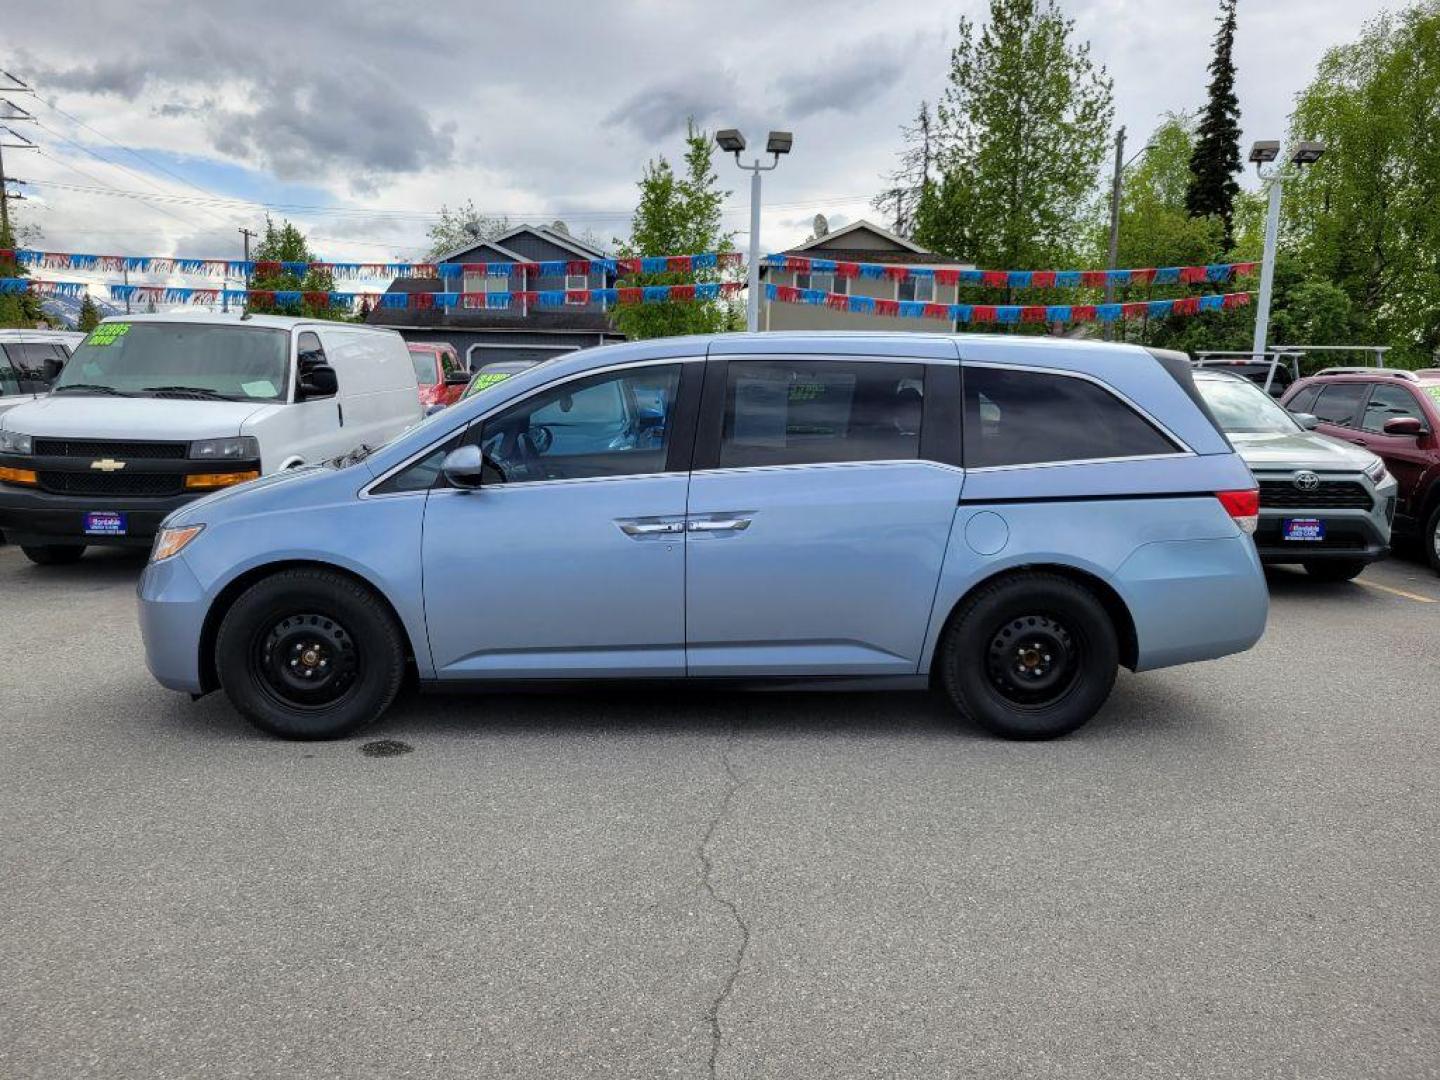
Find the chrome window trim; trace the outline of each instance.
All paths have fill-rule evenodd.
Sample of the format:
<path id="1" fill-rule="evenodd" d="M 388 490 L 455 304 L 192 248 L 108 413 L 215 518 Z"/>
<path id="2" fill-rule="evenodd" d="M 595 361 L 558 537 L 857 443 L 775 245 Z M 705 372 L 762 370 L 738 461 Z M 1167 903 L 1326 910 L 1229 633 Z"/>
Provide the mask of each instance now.
<path id="1" fill-rule="evenodd" d="M 642 480 L 666 478 L 689 477 L 688 472 L 664 471 L 651 473 L 632 473 L 595 477 L 576 477 L 497 484 L 475 488 L 444 488 L 426 489 L 419 494 L 448 495 L 470 495 L 481 489 L 489 495 L 524 489 L 611 482 L 623 480 Z"/>
<path id="2" fill-rule="evenodd" d="M 465 423 L 449 429 L 416 453 L 363 486 L 359 494 L 359 498 L 386 498 L 430 493 L 430 488 L 414 492 L 400 492 L 373 494 L 374 488 L 413 465 L 464 429 L 478 422 L 482 422 L 510 407 L 538 394 L 564 384 L 593 376 L 626 369 L 689 363 L 705 363 L 706 356 L 687 355 L 682 357 L 654 358 L 636 361 L 623 361 L 573 374 L 559 379 L 549 381 L 474 417 Z M 635 473 L 597 479 L 614 479 L 623 476 L 643 476 L 662 475 L 655 473 Z M 556 481 L 533 481 L 526 484 L 554 483 Z"/>
<path id="3" fill-rule="evenodd" d="M 963 467 L 921 458 L 906 458 L 902 459 L 871 459 L 833 462 L 785 463 L 757 466 L 731 466 L 693 470 L 694 475 L 710 476 L 732 474 L 748 474 L 765 472 L 826 469 L 847 469 L 861 467 L 882 467 L 887 468 L 920 466 L 963 475 L 967 472 Z"/>
<path id="4" fill-rule="evenodd" d="M 992 466 L 975 466 L 964 470 L 970 474 L 980 474 L 1060 467 L 1124 463 L 1142 461 L 1169 460 L 1199 456 L 1189 452 L 1177 451 L 1172 453 L 1081 459 L 1073 459 Z"/>
<path id="5" fill-rule="evenodd" d="M 971 471 L 982 471 L 1051 465 L 1063 465 L 1102 462 L 1161 459 L 1182 456 L 1198 456 L 1194 450 L 1170 428 L 1125 393 L 1099 377 L 1084 372 L 1049 367 L 980 361 L 961 360 L 963 396 L 963 372 L 966 367 L 1021 371 L 1079 379 L 1093 384 L 1115 397 L 1154 427 L 1180 449 L 1174 454 L 1130 455 L 1099 459 L 1080 459 L 1027 463 L 1016 465 L 974 467 Z M 962 432 L 964 410 L 962 401 Z"/>

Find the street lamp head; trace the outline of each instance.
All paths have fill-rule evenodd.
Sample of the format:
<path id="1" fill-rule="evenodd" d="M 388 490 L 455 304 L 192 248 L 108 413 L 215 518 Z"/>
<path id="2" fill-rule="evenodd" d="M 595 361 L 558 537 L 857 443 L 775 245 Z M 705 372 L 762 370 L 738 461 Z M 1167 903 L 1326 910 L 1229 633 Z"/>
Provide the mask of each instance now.
<path id="1" fill-rule="evenodd" d="M 746 148 L 746 141 L 742 133 L 737 129 L 725 129 L 717 132 L 715 138 L 718 145 L 724 152 L 738 154 Z"/>
<path id="2" fill-rule="evenodd" d="M 1248 160 L 1256 165 L 1273 162 L 1278 157 L 1280 150 L 1280 143 L 1276 141 L 1255 141 L 1252 146 Z"/>
<path id="3" fill-rule="evenodd" d="M 1326 151 L 1325 145 L 1318 141 L 1301 141 L 1296 145 L 1290 160 L 1297 165 L 1314 164 Z"/>
<path id="4" fill-rule="evenodd" d="M 780 131 L 770 131 L 766 148 L 766 152 L 777 156 L 789 153 L 792 147 L 793 137 L 792 132 Z"/>

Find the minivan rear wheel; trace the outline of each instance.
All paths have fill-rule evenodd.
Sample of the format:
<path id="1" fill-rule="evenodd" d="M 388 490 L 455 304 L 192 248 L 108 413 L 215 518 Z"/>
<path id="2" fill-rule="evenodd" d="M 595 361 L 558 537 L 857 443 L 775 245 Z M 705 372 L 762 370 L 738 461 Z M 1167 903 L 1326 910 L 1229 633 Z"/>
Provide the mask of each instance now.
<path id="1" fill-rule="evenodd" d="M 1027 572 L 1003 578 L 976 591 L 962 603 L 947 628 L 940 647 L 940 673 L 943 686 L 957 709 L 989 731 L 1006 738 L 1032 740 L 1056 738 L 1078 729 L 1096 713 L 1108 697 L 1116 676 L 1119 654 L 1116 631 L 1102 603 L 1088 588 L 1064 576 L 1041 572 Z"/>
<path id="2" fill-rule="evenodd" d="M 21 551 L 32 563 L 42 566 L 70 565 L 78 561 L 84 555 L 85 545 L 48 545 L 22 545 Z"/>
<path id="3" fill-rule="evenodd" d="M 263 578 L 240 595 L 223 618 L 215 643 L 215 666 L 222 687 L 236 709 L 264 731 L 288 739 L 327 739 L 343 736 L 378 718 L 395 698 L 405 671 L 403 636 L 389 610 L 368 588 L 344 575 L 321 569 L 294 569 Z"/>

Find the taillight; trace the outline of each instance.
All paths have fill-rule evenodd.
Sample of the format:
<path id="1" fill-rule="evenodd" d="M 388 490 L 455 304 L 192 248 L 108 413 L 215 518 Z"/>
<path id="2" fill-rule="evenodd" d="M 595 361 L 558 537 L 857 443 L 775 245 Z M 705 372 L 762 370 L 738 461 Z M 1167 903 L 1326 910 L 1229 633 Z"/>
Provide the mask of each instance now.
<path id="1" fill-rule="evenodd" d="M 1244 534 L 1253 535 L 1258 527 L 1259 495 L 1258 489 L 1249 489 L 1217 492 L 1216 497 Z"/>

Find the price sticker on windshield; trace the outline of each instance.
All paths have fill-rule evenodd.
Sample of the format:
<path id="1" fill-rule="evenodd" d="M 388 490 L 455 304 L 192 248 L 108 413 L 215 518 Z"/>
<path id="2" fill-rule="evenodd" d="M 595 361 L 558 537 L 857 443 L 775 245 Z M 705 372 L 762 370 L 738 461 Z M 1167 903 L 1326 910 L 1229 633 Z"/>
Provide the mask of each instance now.
<path id="1" fill-rule="evenodd" d="M 107 323 L 97 326 L 83 344 L 97 346 L 109 346 L 129 332 L 130 324 L 125 323 Z"/>

